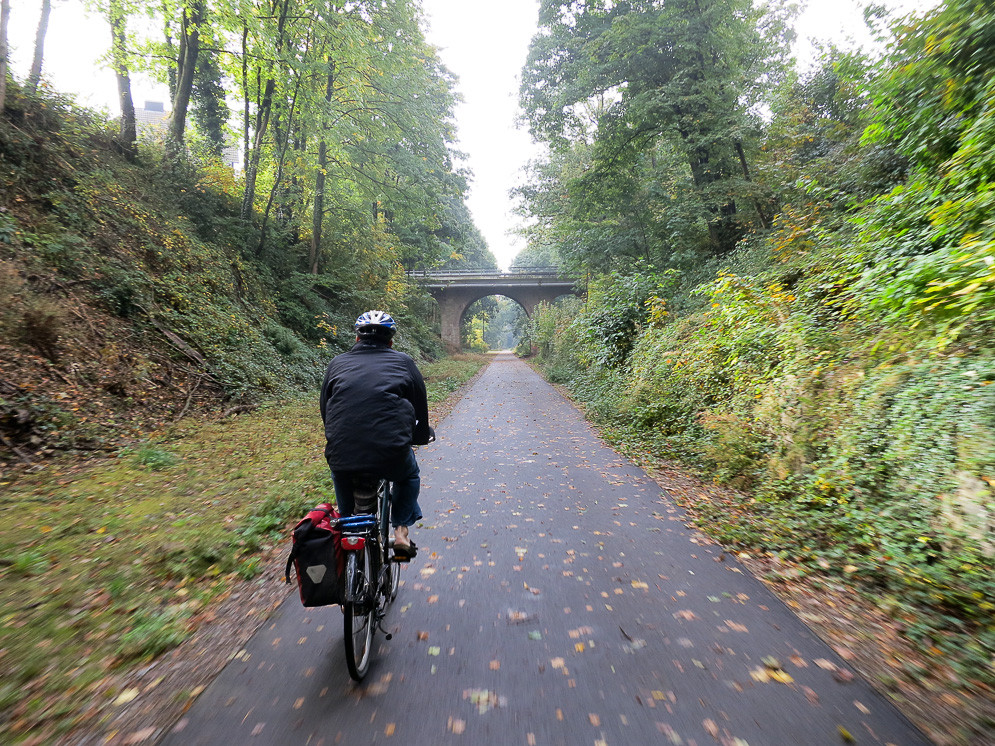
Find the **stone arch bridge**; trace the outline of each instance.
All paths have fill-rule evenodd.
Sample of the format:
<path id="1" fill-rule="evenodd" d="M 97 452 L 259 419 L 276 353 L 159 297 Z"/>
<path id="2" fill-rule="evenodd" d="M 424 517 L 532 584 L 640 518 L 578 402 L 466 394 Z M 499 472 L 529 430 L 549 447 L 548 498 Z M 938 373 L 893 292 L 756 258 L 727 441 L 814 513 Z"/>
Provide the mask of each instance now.
<path id="1" fill-rule="evenodd" d="M 579 295 L 578 280 L 564 275 L 555 267 L 512 267 L 508 273 L 482 270 L 416 271 L 408 272 L 408 276 L 418 281 L 437 301 L 440 307 L 442 339 L 449 350 L 458 351 L 461 346 L 460 325 L 466 309 L 477 300 L 493 295 L 504 295 L 520 304 L 530 318 L 534 309 L 540 302 L 552 303 L 558 297 L 569 294 Z"/>

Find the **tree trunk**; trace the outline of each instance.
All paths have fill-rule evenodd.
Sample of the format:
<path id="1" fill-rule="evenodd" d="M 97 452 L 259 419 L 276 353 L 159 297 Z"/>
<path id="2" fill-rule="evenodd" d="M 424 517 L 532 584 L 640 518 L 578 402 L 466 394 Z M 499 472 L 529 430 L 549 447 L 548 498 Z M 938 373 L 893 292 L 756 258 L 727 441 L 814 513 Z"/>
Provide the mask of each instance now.
<path id="1" fill-rule="evenodd" d="M 176 91 L 174 96 L 170 126 L 170 138 L 176 146 L 183 144 L 186 119 L 193 83 L 196 64 L 200 46 L 199 31 L 204 18 L 204 0 L 194 0 L 189 9 L 189 16 L 187 10 L 183 11 L 180 39 L 180 48 L 177 62 Z"/>
<path id="2" fill-rule="evenodd" d="M 312 237 L 309 255 L 309 273 L 316 276 L 319 272 L 319 258 L 322 236 L 325 188 L 327 168 L 327 145 L 325 140 L 321 139 L 318 148 L 318 166 L 315 179 L 315 192 L 312 219 Z M 329 61 L 329 71 L 326 81 L 326 89 L 325 102 L 331 102 L 334 90 L 334 81 L 335 69 L 334 62 Z"/>
<path id="3" fill-rule="evenodd" d="M 264 94 L 257 111 L 255 131 L 252 152 L 246 163 L 246 177 L 241 216 L 242 220 L 248 220 L 252 214 L 256 182 L 261 154 L 261 149 L 272 108 L 272 100 L 275 89 L 275 81 L 271 76 L 267 81 Z M 285 25 L 289 11 L 289 0 L 274 0 L 274 11 L 279 3 L 279 15 L 277 21 L 276 52 L 278 60 L 285 41 L 284 35 Z M 272 68 L 268 73 L 272 75 Z"/>
<path id="4" fill-rule="evenodd" d="M 36 92 L 40 82 L 44 53 L 44 47 L 51 10 L 51 0 L 42 0 L 41 14 L 36 34 L 33 59 L 26 86 L 27 92 L 33 96 Z"/>
<path id="5" fill-rule="evenodd" d="M 249 31 L 248 26 L 243 26 L 242 45 L 242 86 L 244 94 L 243 133 L 243 160 L 242 164 L 243 172 L 247 171 L 249 163 L 249 147 L 250 149 L 249 136 L 250 100 L 249 102 L 247 39 Z"/>
<path id="6" fill-rule="evenodd" d="M 0 0 L 0 115 L 2 115 L 5 105 L 7 81 L 8 69 L 8 56 L 9 52 L 7 38 L 7 32 L 10 10 L 10 5 L 9 0 Z"/>
<path id="7" fill-rule="evenodd" d="M 130 78 L 127 62 L 126 41 L 126 21 L 124 12 L 119 0 L 111 0 L 108 8 L 112 39 L 112 63 L 117 81 L 118 93 L 121 112 L 121 118 L 117 142 L 123 153 L 130 158 L 134 158 L 137 153 L 137 141 L 136 118 L 131 89 Z"/>
<path id="8" fill-rule="evenodd" d="M 312 219 L 312 235 L 309 254 L 309 273 L 316 276 L 319 272 L 319 254 L 322 237 L 324 194 L 326 177 L 327 157 L 327 146 L 325 140 L 320 140 L 318 147 L 318 166 L 315 179 L 315 190 Z"/>
<path id="9" fill-rule="evenodd" d="M 269 120 L 275 83 L 272 78 L 267 81 L 263 99 L 258 109 L 256 119 L 255 134 L 249 161 L 246 166 L 245 189 L 241 213 L 241 218 L 246 221 L 251 217 L 253 208 L 255 187 L 264 136 Z"/>
<path id="10" fill-rule="evenodd" d="M 735 147 L 740 160 L 742 170 L 745 181 L 752 182 L 744 149 L 741 141 L 737 139 L 735 142 Z M 753 201 L 761 226 L 768 231 L 772 226 L 771 221 L 764 208 L 758 199 L 754 196 Z"/>
<path id="11" fill-rule="evenodd" d="M 284 137 L 279 136 L 279 122 L 275 127 L 277 133 L 276 137 L 279 149 L 276 175 L 264 211 L 260 234 L 260 241 L 256 252 L 256 256 L 261 256 L 265 247 L 267 225 L 276 194 L 281 186 L 286 155 L 290 145 L 291 134 L 294 126 L 294 118 L 297 101 L 303 78 L 299 75 L 290 105 L 286 123 L 286 133 Z"/>

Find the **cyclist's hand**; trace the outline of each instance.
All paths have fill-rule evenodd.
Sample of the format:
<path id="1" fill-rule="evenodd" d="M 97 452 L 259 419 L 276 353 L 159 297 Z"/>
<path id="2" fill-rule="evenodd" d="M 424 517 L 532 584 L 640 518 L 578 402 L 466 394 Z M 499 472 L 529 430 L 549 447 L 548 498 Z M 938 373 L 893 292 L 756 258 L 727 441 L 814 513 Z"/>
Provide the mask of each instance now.
<path id="1" fill-rule="evenodd" d="M 427 442 L 430 443 L 434 442 L 436 439 L 436 434 L 434 429 L 430 425 L 429 428 L 429 437 Z"/>

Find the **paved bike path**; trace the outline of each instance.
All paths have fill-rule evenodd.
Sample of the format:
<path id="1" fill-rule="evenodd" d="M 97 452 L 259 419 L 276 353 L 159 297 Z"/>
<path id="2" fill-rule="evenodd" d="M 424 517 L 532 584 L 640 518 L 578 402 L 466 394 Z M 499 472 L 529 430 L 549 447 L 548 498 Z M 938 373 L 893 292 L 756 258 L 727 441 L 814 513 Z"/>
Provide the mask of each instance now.
<path id="1" fill-rule="evenodd" d="M 514 356 L 501 354 L 438 428 L 439 441 L 420 450 L 425 521 L 413 531 L 420 556 L 403 570 L 401 591 L 385 622 L 394 639 L 377 636 L 371 672 L 360 686 L 349 680 L 342 648 L 341 612 L 335 607 L 305 611 L 292 596 L 211 684 L 164 741 L 169 744 L 399 744 L 425 746 L 466 743 L 543 745 L 683 744 L 689 746 L 835 746 L 841 743 L 915 745 L 929 742 L 742 567 L 686 527 L 683 514 L 646 475 L 603 445 L 574 407 Z"/>

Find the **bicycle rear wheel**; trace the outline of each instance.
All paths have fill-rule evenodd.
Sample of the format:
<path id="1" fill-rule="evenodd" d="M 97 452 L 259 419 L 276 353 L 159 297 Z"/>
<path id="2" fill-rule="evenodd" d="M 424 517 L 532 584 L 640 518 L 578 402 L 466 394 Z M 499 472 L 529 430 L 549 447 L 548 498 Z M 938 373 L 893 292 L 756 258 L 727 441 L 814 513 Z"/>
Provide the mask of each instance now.
<path id="1" fill-rule="evenodd" d="M 344 637 L 347 666 L 351 677 L 357 681 L 361 681 L 369 669 L 374 630 L 376 625 L 375 608 L 371 583 L 371 566 L 368 546 L 360 551 L 349 552 L 346 562 L 346 576 L 349 600 L 343 605 Z"/>

